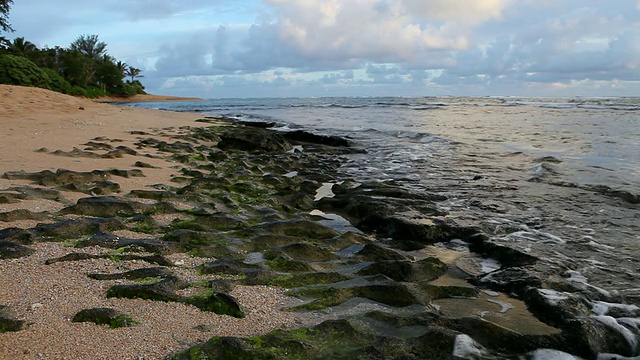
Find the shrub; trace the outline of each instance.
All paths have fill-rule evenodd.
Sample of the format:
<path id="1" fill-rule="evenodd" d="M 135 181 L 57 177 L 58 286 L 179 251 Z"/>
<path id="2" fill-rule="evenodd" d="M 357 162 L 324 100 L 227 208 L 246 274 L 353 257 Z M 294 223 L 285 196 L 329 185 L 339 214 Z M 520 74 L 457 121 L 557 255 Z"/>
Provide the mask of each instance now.
<path id="1" fill-rule="evenodd" d="M 94 87 L 90 87 L 86 89 L 85 90 L 85 97 L 90 98 L 97 98 L 105 96 L 109 95 L 108 94 L 107 92 L 101 89 Z"/>
<path id="2" fill-rule="evenodd" d="M 72 88 L 71 84 L 60 75 L 55 70 L 47 68 L 41 68 L 41 69 L 49 79 L 49 88 L 54 91 L 60 92 L 65 94 L 69 94 L 72 92 Z"/>
<path id="3" fill-rule="evenodd" d="M 50 80 L 48 74 L 31 61 L 26 58 L 12 55 L 0 55 L 0 83 L 12 85 L 16 85 L 38 87 L 50 89 Z"/>
<path id="4" fill-rule="evenodd" d="M 76 85 L 74 86 L 72 86 L 69 93 L 67 94 L 71 95 L 76 96 L 81 96 L 86 97 L 86 90 L 80 86 Z"/>

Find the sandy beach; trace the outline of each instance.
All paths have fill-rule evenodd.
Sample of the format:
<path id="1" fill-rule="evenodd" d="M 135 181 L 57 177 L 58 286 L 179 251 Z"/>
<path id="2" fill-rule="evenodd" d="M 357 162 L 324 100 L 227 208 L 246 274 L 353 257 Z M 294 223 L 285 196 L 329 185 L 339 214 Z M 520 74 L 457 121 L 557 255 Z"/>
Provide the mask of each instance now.
<path id="1" fill-rule="evenodd" d="M 28 324 L 22 331 L 0 333 L 0 359 L 160 359 L 171 353 L 216 335 L 248 336 L 261 334 L 277 328 L 290 327 L 296 322 L 292 315 L 278 311 L 278 307 L 285 299 L 281 290 L 275 288 L 238 286 L 230 293 L 244 306 L 247 316 L 243 319 L 203 311 L 186 304 L 154 301 L 105 298 L 106 288 L 123 280 L 97 281 L 87 277 L 87 273 L 116 273 L 147 266 L 143 261 L 119 262 L 103 259 L 45 265 L 45 260 L 62 256 L 75 251 L 69 244 L 46 242 L 29 245 L 36 252 L 27 257 L 0 260 L 0 305 L 8 306 L 18 318 Z M 90 141 L 95 140 L 132 148 L 141 131 L 162 132 L 167 139 L 181 131 L 180 127 L 203 126 L 195 121 L 199 115 L 184 113 L 173 113 L 123 107 L 72 97 L 42 89 L 0 85 L 0 174 L 17 171 L 34 172 L 63 169 L 81 172 L 112 169 L 134 169 L 134 162 L 146 154 L 142 150 L 138 157 L 129 156 L 102 158 L 64 155 L 76 149 L 84 149 Z M 175 171 L 174 164 L 158 156 L 144 157 L 149 166 L 143 169 L 144 177 L 117 178 L 123 195 L 134 189 L 148 189 L 151 184 L 167 183 Z M 74 323 L 70 321 L 78 310 L 95 307 L 109 307 L 127 313 L 140 324 L 133 327 L 116 329 L 88 323 Z M 23 209 L 36 213 L 46 211 L 53 213 L 87 195 L 81 193 L 61 191 L 64 201 L 34 199 L 0 204 L 0 214 Z M 178 266 L 173 270 L 183 278 L 195 281 L 212 279 L 198 275 L 194 267 L 207 260 L 183 254 L 175 254 L 167 257 Z M 22 186 L 39 187 L 28 180 L 2 178 L 0 182 L 0 191 Z M 26 229 L 44 221 L 27 219 L 0 223 L 0 230 L 13 227 Z M 114 234 L 133 238 L 146 236 L 122 229 Z M 96 254 L 110 253 L 109 249 L 90 247 L 81 251 Z M 194 330 L 195 325 L 205 325 L 210 332 Z M 168 99 L 148 96 L 147 99 Z"/>

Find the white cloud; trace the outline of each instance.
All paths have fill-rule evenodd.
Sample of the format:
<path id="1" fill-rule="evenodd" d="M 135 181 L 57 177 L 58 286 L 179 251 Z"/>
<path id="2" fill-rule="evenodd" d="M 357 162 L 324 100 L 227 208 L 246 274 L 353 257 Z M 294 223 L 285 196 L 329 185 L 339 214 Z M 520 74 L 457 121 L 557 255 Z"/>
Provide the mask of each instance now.
<path id="1" fill-rule="evenodd" d="M 340 56 L 361 59 L 384 61 L 401 61 L 412 60 L 431 50 L 463 50 L 469 47 L 471 42 L 470 29 L 488 20 L 499 19 L 508 3 L 508 0 L 462 0 L 453 2 L 442 0 L 356 0 L 348 1 L 332 0 L 323 2 L 308 0 L 265 0 L 272 5 L 277 18 L 276 24 L 279 36 L 284 42 L 307 57 L 330 58 Z"/>
<path id="2" fill-rule="evenodd" d="M 453 1 L 449 0 L 398 0 L 406 10 L 415 16 L 431 19 L 475 24 L 483 22 L 488 20 L 501 18 L 505 9 L 509 4 L 510 0 L 457 0 Z"/>

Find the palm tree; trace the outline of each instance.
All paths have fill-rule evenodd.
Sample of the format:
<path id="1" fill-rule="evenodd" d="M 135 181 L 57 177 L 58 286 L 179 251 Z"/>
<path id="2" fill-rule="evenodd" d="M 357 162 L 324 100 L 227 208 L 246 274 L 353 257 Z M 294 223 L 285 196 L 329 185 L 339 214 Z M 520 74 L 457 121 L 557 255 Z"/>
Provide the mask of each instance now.
<path id="1" fill-rule="evenodd" d="M 127 64 L 121 61 L 117 61 L 116 66 L 121 73 L 122 74 L 121 78 L 123 78 L 129 75 L 126 75 L 127 70 L 128 66 Z"/>
<path id="2" fill-rule="evenodd" d="M 0 36 L 0 49 L 3 49 L 7 47 L 11 44 L 11 42 L 3 36 Z"/>
<path id="3" fill-rule="evenodd" d="M 129 77 L 131 77 L 131 82 L 135 82 L 134 81 L 136 77 L 139 78 L 144 77 L 143 75 L 139 75 L 141 74 L 141 70 L 136 68 L 132 66 L 128 66 L 125 71 L 124 74 Z"/>
<path id="4" fill-rule="evenodd" d="M 71 43 L 70 48 L 71 50 L 76 51 L 92 59 L 92 60 L 99 61 L 106 53 L 107 44 L 103 42 L 98 40 L 98 35 L 80 35 L 75 41 Z"/>
<path id="5" fill-rule="evenodd" d="M 8 19 L 7 13 L 8 15 L 10 8 L 10 4 L 12 4 L 14 0 L 0 0 L 0 30 L 2 31 L 9 32 L 13 31 L 12 26 L 8 23 L 7 19 Z"/>
<path id="6" fill-rule="evenodd" d="M 38 49 L 35 44 L 27 40 L 23 37 L 18 37 L 13 40 L 13 42 L 8 45 L 8 51 L 13 54 L 19 56 L 28 57 L 32 55 L 38 51 Z"/>

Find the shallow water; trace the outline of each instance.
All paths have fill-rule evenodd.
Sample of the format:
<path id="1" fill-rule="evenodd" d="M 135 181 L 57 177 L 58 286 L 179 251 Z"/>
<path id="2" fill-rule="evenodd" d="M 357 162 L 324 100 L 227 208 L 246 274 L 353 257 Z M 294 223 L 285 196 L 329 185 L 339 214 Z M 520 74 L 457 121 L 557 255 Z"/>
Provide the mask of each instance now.
<path id="1" fill-rule="evenodd" d="M 576 286 L 597 292 L 623 295 L 629 301 L 640 305 L 640 266 L 636 260 L 640 255 L 640 128 L 640 98 L 567 99 L 447 98 L 329 98 L 307 99 L 218 99 L 199 102 L 151 103 L 133 105 L 138 106 L 233 116 L 244 121 L 274 121 L 281 130 L 301 128 L 316 132 L 349 137 L 368 153 L 348 156 L 341 170 L 341 176 L 354 178 L 358 181 L 392 181 L 414 191 L 444 194 L 449 198 L 438 205 L 460 222 L 481 227 L 494 241 L 512 246 L 542 258 L 548 270 Z"/>

